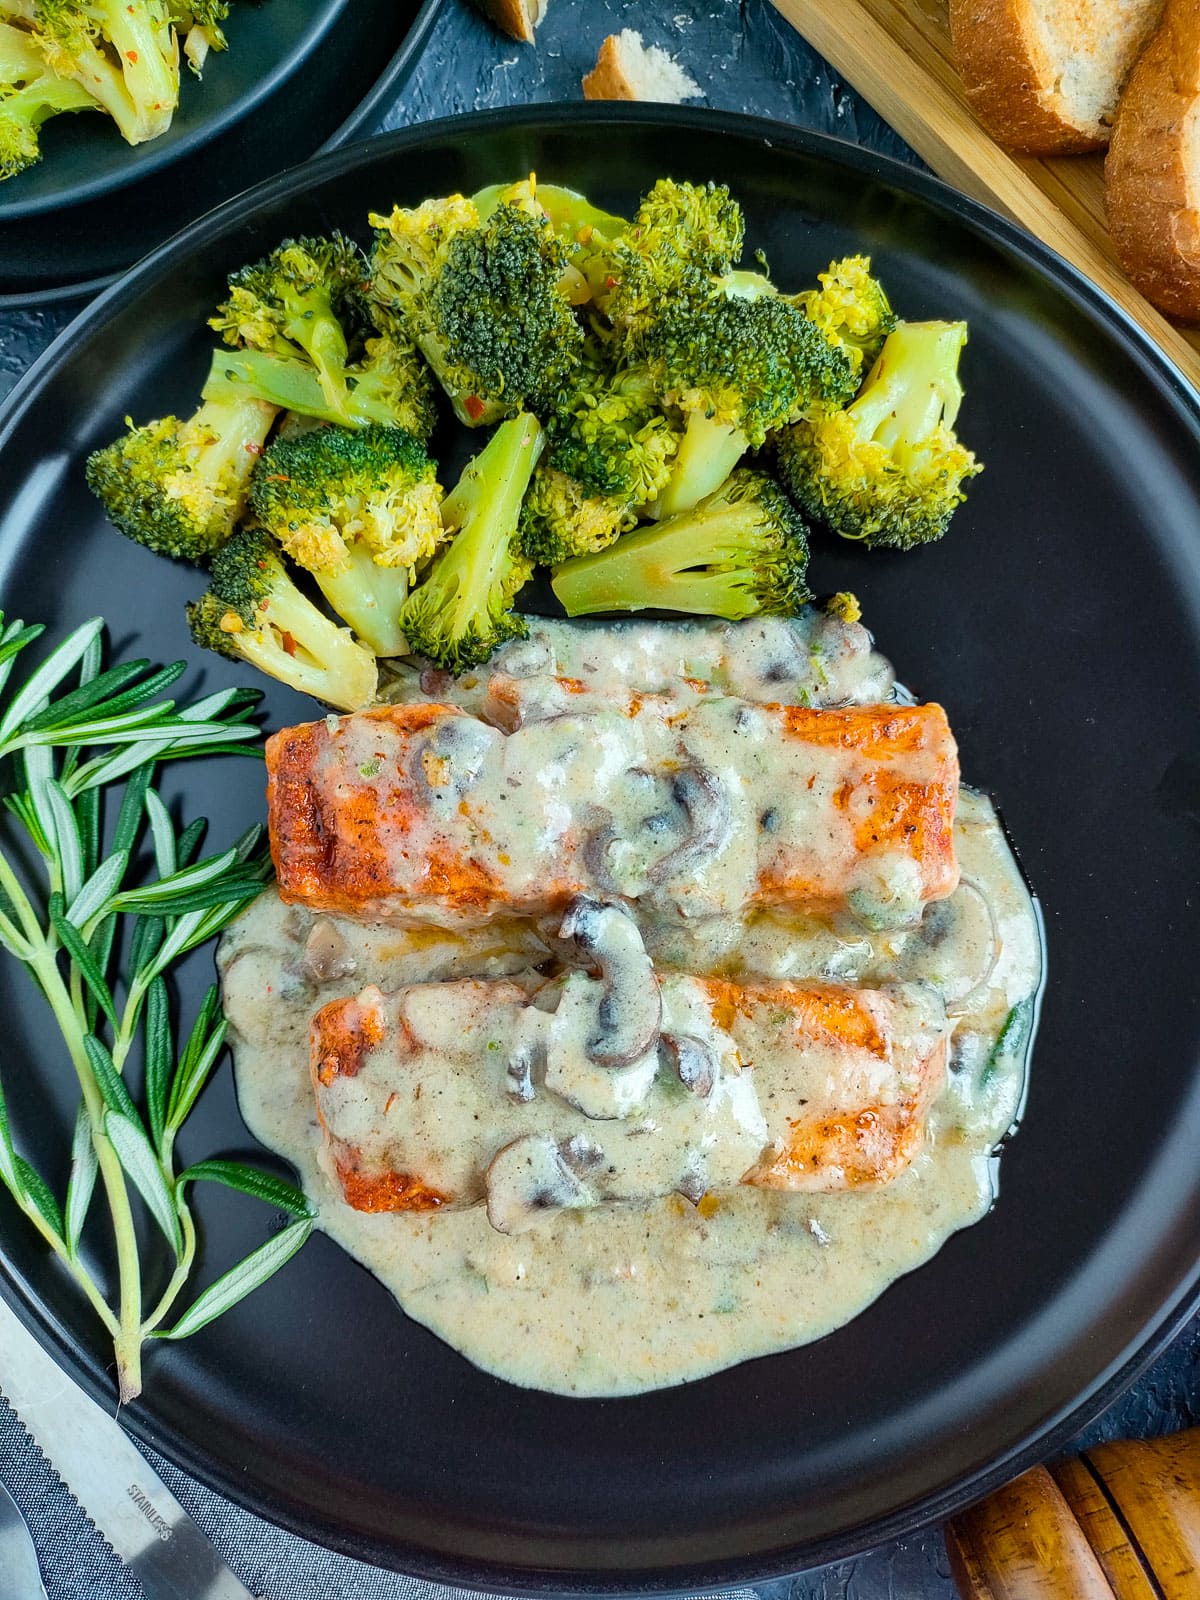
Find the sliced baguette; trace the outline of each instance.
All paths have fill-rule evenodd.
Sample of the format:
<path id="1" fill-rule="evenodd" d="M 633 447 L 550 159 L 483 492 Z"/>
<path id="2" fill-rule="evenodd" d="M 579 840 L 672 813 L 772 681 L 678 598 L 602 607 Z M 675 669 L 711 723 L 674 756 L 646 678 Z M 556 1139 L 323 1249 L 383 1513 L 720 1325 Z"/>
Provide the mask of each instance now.
<path id="1" fill-rule="evenodd" d="M 1111 233 L 1119 259 L 1138 288 L 1162 311 L 1187 321 L 1200 321 L 1200 7 L 1195 0 L 1168 0 L 1162 23 L 1135 68 L 1120 104 L 1105 168 L 1105 199 Z"/>
<path id="2" fill-rule="evenodd" d="M 486 15 L 505 33 L 518 41 L 533 44 L 536 27 L 543 19 L 550 0 L 477 0 Z"/>
<path id="3" fill-rule="evenodd" d="M 656 46 L 646 46 L 639 32 L 626 28 L 621 33 L 608 36 L 602 43 L 595 66 L 582 80 L 584 97 L 594 100 L 627 100 L 677 104 L 702 95 L 702 89 L 668 52 Z"/>
<path id="4" fill-rule="evenodd" d="M 1108 143 L 1120 93 L 1142 47 L 1160 20 L 1164 0 L 950 0 L 950 23 L 968 102 L 982 124 L 1002 146 L 1027 153 L 1066 154 L 1101 148 Z"/>

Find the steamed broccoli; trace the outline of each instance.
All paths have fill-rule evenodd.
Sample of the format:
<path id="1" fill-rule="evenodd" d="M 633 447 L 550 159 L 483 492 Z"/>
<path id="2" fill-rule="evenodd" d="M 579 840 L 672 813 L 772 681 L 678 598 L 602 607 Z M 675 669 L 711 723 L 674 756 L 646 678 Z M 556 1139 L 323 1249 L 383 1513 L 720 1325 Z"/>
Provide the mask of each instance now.
<path id="1" fill-rule="evenodd" d="M 582 361 L 546 418 L 550 464 L 572 477 L 593 494 L 621 499 L 628 506 L 642 506 L 655 499 L 670 477 L 672 461 L 679 447 L 679 432 L 665 416 L 649 373 L 644 369 L 610 369 L 601 358 Z"/>
<path id="2" fill-rule="evenodd" d="M 856 378 L 873 365 L 887 336 L 896 326 L 896 319 L 882 285 L 871 273 L 870 258 L 861 255 L 848 257 L 832 262 L 826 272 L 818 275 L 819 289 L 803 291 L 791 298 L 847 356 Z"/>
<path id="3" fill-rule="evenodd" d="M 533 563 L 552 566 L 579 554 L 598 551 L 608 546 L 622 533 L 636 524 L 636 516 L 625 497 L 591 493 L 580 483 L 552 465 L 540 465 L 535 472 L 521 509 L 518 540 L 521 553 Z"/>
<path id="4" fill-rule="evenodd" d="M 39 131 L 45 121 L 62 112 L 99 108 L 97 102 L 79 83 L 55 77 L 28 32 L 0 21 L 0 182 L 35 164 L 41 158 Z"/>
<path id="5" fill-rule="evenodd" d="M 362 294 L 367 275 L 366 260 L 355 242 L 337 231 L 328 237 L 286 240 L 264 258 L 235 272 L 228 280 L 229 296 L 208 321 L 229 346 L 286 359 L 302 359 L 315 371 L 327 407 L 342 420 L 347 408 L 346 368 L 349 361 L 349 338 L 357 331 L 365 315 Z"/>
<path id="6" fill-rule="evenodd" d="M 127 434 L 91 455 L 86 465 L 86 482 L 103 503 L 111 521 L 126 536 L 160 554 L 196 561 L 207 561 L 232 532 L 245 506 L 251 475 L 276 414 L 274 408 L 254 398 L 228 403 L 206 402 L 186 421 L 170 416 L 131 429 Z"/>
<path id="7" fill-rule="evenodd" d="M 126 141 L 134 145 L 160 135 L 169 127 L 179 96 L 178 56 L 174 31 L 163 0 L 38 0 L 29 21 L 31 33 L 55 76 L 77 82 L 112 115 Z"/>
<path id="8" fill-rule="evenodd" d="M 728 273 L 741 254 L 745 222 L 740 208 L 723 185 L 695 185 L 661 178 L 641 202 L 633 222 L 606 249 L 594 251 L 585 268 L 598 305 L 621 336 L 632 359 L 638 358 L 637 342 L 646 328 L 656 322 L 666 300 L 680 295 L 691 296 L 711 292 L 717 279 Z"/>
<path id="9" fill-rule="evenodd" d="M 573 271 L 579 275 L 577 290 L 571 297 L 581 303 L 594 297 L 588 275 L 592 262 L 610 249 L 614 241 L 628 230 L 629 224 L 625 219 L 597 208 L 582 194 L 561 186 L 539 183 L 531 176 L 524 184 L 511 186 L 496 185 L 479 192 L 473 198 L 482 220 L 504 200 L 526 200 L 541 211 L 565 249 Z"/>
<path id="10" fill-rule="evenodd" d="M 357 710 L 373 702 L 378 685 L 375 658 L 349 634 L 327 618 L 296 588 L 269 536 L 261 530 L 245 529 L 236 533 L 214 558 L 210 590 L 186 608 L 194 642 L 236 660 L 243 660 L 294 688 L 344 710 Z"/>
<path id="11" fill-rule="evenodd" d="M 221 25 L 229 16 L 229 0 L 166 0 L 171 19 L 183 37 L 183 50 L 191 69 L 197 77 L 201 76 L 204 64 L 210 51 L 224 51 L 227 47 L 227 41 Z"/>
<path id="12" fill-rule="evenodd" d="M 356 244 L 337 232 L 328 238 L 287 241 L 264 259 L 235 273 L 229 280 L 229 297 L 210 322 L 236 350 L 215 352 L 203 392 L 206 399 L 227 400 L 249 394 L 291 412 L 352 428 L 374 424 L 399 427 L 425 440 L 436 424 L 432 376 L 414 343 L 400 327 L 376 329 L 369 320 L 363 291 L 368 274 L 367 261 Z"/>
<path id="13" fill-rule="evenodd" d="M 569 616 L 600 612 L 634 611 L 651 607 L 736 620 L 762 612 L 792 614 L 810 597 L 805 578 L 808 555 L 807 528 L 778 485 L 763 473 L 741 467 L 723 485 L 694 508 L 627 535 L 597 554 L 579 556 L 556 568 L 552 588 Z"/>
<path id="14" fill-rule="evenodd" d="M 778 464 L 784 482 L 801 510 L 842 536 L 868 545 L 906 549 L 941 538 L 964 495 L 963 482 L 983 468 L 957 438 L 954 426 L 963 394 L 956 370 L 967 332 L 965 323 L 900 323 L 887 339 L 857 398 L 846 409 L 802 420 L 778 437 Z"/>
<path id="15" fill-rule="evenodd" d="M 371 215 L 377 234 L 372 256 L 371 294 L 386 327 L 399 320 L 419 347 L 450 398 L 460 420 L 470 426 L 491 423 L 528 405 L 538 407 L 561 387 L 578 358 L 584 338 L 564 281 L 568 266 L 566 252 L 545 216 L 514 202 L 502 202 L 481 222 L 475 202 L 456 196 L 408 210 L 398 207 L 389 216 Z"/>
<path id="16" fill-rule="evenodd" d="M 308 363 L 253 350 L 215 351 L 203 391 L 204 398 L 229 401 L 240 396 L 255 396 L 299 416 L 355 428 L 374 424 L 399 427 L 421 439 L 428 439 L 436 423 L 432 375 L 416 347 L 403 335 L 382 334 L 364 339 L 360 356 L 344 368 L 344 392 L 336 404 L 330 405 L 316 370 Z"/>
<path id="17" fill-rule="evenodd" d="M 445 535 L 439 511 L 442 491 L 436 480 L 436 468 L 417 439 L 401 430 L 372 426 L 358 431 L 324 426 L 292 438 L 278 440 L 261 456 L 251 485 L 250 506 L 258 522 L 274 536 L 288 555 L 311 573 L 334 610 L 380 657 L 404 654 L 406 645 L 398 620 L 415 565 L 428 559 Z"/>
<path id="18" fill-rule="evenodd" d="M 511 610 L 513 599 L 531 574 L 532 562 L 518 552 L 517 535 L 521 504 L 544 445 L 543 431 L 534 416 L 522 413 L 499 426 L 483 450 L 469 464 L 442 506 L 443 522 L 455 535 L 437 556 L 401 610 L 400 623 L 413 652 L 454 671 L 462 671 L 485 660 L 506 639 L 525 636 L 527 624 Z"/>
<path id="19" fill-rule="evenodd" d="M 776 294 L 763 294 L 748 298 L 718 291 L 669 303 L 652 322 L 641 341 L 645 362 L 663 399 L 682 413 L 687 423 L 669 480 L 654 507 L 657 516 L 669 516 L 695 505 L 723 482 L 748 447 L 763 445 L 768 434 L 813 407 L 846 402 L 856 387 L 849 361 L 801 311 Z"/>

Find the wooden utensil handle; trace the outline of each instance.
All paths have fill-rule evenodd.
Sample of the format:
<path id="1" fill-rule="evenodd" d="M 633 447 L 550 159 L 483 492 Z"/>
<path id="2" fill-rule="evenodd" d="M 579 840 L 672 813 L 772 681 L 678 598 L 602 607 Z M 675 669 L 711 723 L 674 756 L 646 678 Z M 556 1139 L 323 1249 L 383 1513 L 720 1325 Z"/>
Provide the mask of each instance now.
<path id="1" fill-rule="evenodd" d="M 1034 1468 L 955 1519 L 945 1529 L 952 1573 L 963 1600 L 1196 1600 L 1200 1595 L 1200 1428 L 1158 1439 L 1101 1445 L 1059 1465 Z"/>

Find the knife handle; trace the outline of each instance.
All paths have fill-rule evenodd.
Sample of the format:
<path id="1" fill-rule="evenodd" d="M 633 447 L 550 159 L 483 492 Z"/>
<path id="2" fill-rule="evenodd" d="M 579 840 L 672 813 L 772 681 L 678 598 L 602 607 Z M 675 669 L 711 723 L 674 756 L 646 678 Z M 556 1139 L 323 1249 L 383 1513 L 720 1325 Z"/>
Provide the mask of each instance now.
<path id="1" fill-rule="evenodd" d="M 1029 1471 L 948 1523 L 945 1532 L 952 1574 L 962 1600 L 1195 1600 L 1200 1594 L 1200 1427 L 1154 1440 L 1120 1442 L 1093 1447 L 1078 1458 Z"/>

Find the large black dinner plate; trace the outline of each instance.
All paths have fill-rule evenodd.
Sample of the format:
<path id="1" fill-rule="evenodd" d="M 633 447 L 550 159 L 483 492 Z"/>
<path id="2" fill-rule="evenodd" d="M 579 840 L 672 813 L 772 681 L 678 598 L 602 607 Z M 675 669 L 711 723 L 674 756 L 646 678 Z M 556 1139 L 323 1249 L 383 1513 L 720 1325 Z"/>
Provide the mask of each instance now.
<path id="1" fill-rule="evenodd" d="M 856 589 L 880 642 L 915 691 L 947 705 L 968 777 L 995 790 L 1046 911 L 1051 971 L 1024 1126 L 1005 1154 L 997 1208 L 845 1328 L 814 1345 L 642 1398 L 583 1403 L 520 1390 L 481 1373 L 410 1321 L 366 1271 L 320 1236 L 266 1288 L 187 1344 L 149 1352 L 146 1395 L 122 1414 L 135 1434 L 234 1499 L 298 1531 L 378 1563 L 471 1584 L 524 1590 L 674 1588 L 779 1573 L 842 1555 L 946 1513 L 1061 1441 L 1137 1372 L 1196 1302 L 1200 1248 L 1200 988 L 1194 972 L 1200 937 L 1200 416 L 1195 397 L 1119 313 L 1045 249 L 933 181 L 828 139 L 763 123 L 677 111 L 579 108 L 497 115 L 422 128 L 324 158 L 206 219 L 153 256 L 69 328 L 9 403 L 0 435 L 0 592 L 5 606 L 64 626 L 101 610 L 122 648 L 168 659 L 188 648 L 180 607 L 201 582 L 110 533 L 82 485 L 82 457 L 122 422 L 191 404 L 207 365 L 203 322 L 227 271 L 287 231 L 361 227 L 366 211 L 531 170 L 622 209 L 659 174 L 728 181 L 747 208 L 749 235 L 784 283 L 803 284 L 838 251 L 869 250 L 904 315 L 968 317 L 963 431 L 989 465 L 944 543 L 914 556 L 868 555 L 821 538 L 813 555 L 818 587 Z M 104 1345 L 87 1311 L 11 1207 L 0 1205 L 3 1292 L 94 1394 L 111 1394 Z M 21 1137 L 60 1179 L 74 1101 L 40 1006 L 15 982 L 0 994 L 4 1071 Z M 261 768 L 227 761 L 180 775 L 190 808 L 207 811 L 223 840 L 263 813 Z M 262 1212 L 223 1193 L 204 1198 L 205 1277 L 264 1235 Z M 184 1154 L 247 1146 L 227 1071 L 203 1101 Z M 312 705 L 274 691 L 266 703 L 272 724 L 312 714 Z M 212 659 L 196 663 L 196 683 L 246 677 Z M 192 997 L 212 969 L 201 959 L 186 976 Z"/>
<path id="2" fill-rule="evenodd" d="M 175 230 L 252 185 L 323 150 L 356 138 L 400 92 L 441 0 L 267 0 L 259 7 L 239 0 L 228 26 L 230 50 L 209 58 L 203 83 L 184 81 L 180 109 L 167 135 L 135 148 L 124 145 L 112 124 L 92 114 L 57 118 L 43 130 L 44 162 L 0 186 L 0 307 L 34 306 L 95 293 Z"/>

